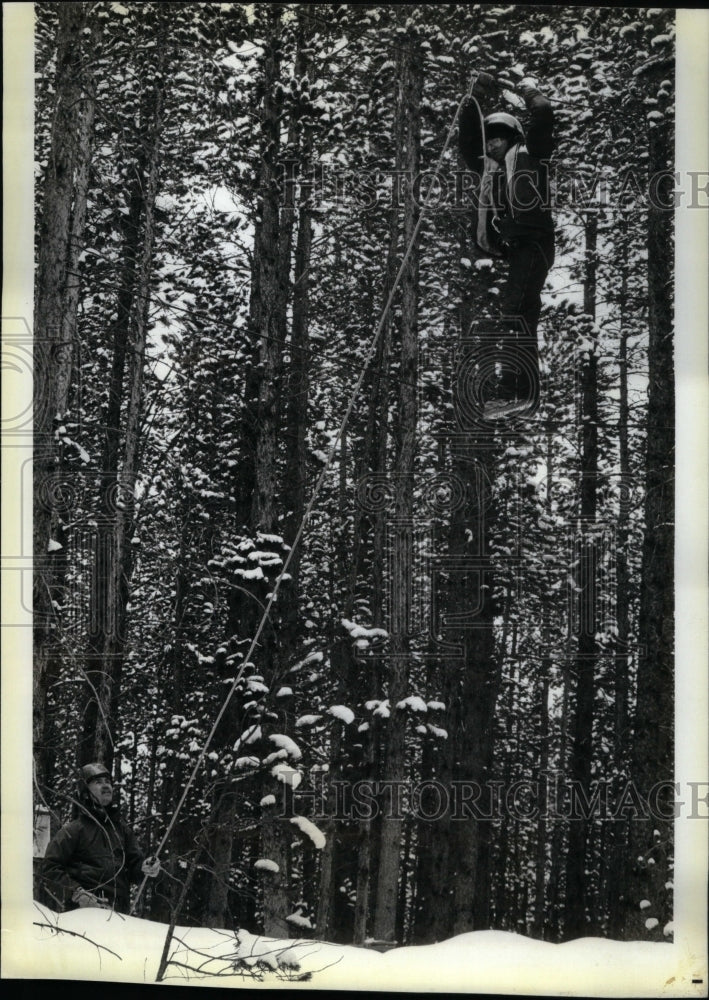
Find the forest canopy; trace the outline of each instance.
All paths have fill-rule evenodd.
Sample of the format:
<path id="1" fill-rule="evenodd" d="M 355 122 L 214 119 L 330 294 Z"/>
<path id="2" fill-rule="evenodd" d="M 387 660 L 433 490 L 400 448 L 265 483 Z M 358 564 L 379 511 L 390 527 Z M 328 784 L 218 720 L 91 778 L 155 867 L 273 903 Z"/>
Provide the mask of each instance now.
<path id="1" fill-rule="evenodd" d="M 674 10 L 658 8 L 416 4 L 36 3 L 36 227 L 34 537 L 34 758 L 36 804 L 57 828 L 70 814 L 78 766 L 99 759 L 113 772 L 128 819 L 148 852 L 159 851 L 164 873 L 135 900 L 138 913 L 159 920 L 343 942 L 425 943 L 489 927 L 556 942 L 589 935 L 655 941 L 672 938 L 672 901 L 674 416 L 673 291 Z M 460 103 L 480 70 L 502 81 L 501 107 L 526 122 L 517 84 L 530 76 L 554 107 L 556 146 L 550 169 L 558 252 L 542 298 L 540 396 L 530 417 L 485 426 L 476 411 L 474 372 L 504 274 L 474 243 L 475 180 L 464 170 L 455 139 Z"/>

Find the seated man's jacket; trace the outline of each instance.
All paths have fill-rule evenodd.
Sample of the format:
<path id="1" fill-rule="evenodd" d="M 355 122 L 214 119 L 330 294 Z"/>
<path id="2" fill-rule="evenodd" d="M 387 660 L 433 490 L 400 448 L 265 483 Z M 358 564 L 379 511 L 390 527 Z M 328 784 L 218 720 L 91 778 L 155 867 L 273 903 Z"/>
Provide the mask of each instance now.
<path id="1" fill-rule="evenodd" d="M 92 893 L 119 912 L 128 912 L 130 900 L 130 883 L 139 881 L 142 876 L 141 866 L 144 858 L 133 832 L 121 817 L 118 806 L 114 804 L 104 808 L 82 797 L 79 816 L 61 828 L 48 845 L 43 864 L 43 876 L 47 889 L 67 910 L 75 907 L 70 898 L 79 887 Z"/>

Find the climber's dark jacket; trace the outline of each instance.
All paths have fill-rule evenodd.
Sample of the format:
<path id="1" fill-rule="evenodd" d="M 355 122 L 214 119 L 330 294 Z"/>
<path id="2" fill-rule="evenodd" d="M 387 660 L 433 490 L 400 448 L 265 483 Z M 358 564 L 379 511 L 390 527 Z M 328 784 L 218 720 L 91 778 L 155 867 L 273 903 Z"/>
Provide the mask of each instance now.
<path id="1" fill-rule="evenodd" d="M 111 804 L 106 810 L 85 798 L 82 802 L 79 816 L 62 827 L 48 845 L 43 863 L 43 877 L 47 888 L 66 909 L 72 909 L 71 895 L 80 887 L 105 900 L 109 906 L 120 912 L 128 913 L 130 883 L 139 881 L 142 876 L 141 866 L 144 858 L 132 830 L 122 818 L 117 805 Z"/>
<path id="2" fill-rule="evenodd" d="M 459 147 L 466 166 L 484 180 L 486 174 L 491 174 L 493 210 L 487 212 L 478 229 L 478 242 L 485 250 L 498 255 L 506 255 L 506 247 L 514 242 L 536 242 L 553 250 L 554 227 L 550 209 L 550 194 L 548 162 L 554 146 L 553 132 L 554 116 L 550 102 L 535 88 L 527 87 L 523 92 L 530 118 L 524 141 L 520 140 L 507 153 L 503 164 L 498 165 L 484 154 L 482 125 L 478 107 L 471 98 L 461 108 L 459 128 Z M 484 211 L 484 206 L 478 205 L 478 212 Z M 493 228 L 493 216 L 498 220 Z"/>

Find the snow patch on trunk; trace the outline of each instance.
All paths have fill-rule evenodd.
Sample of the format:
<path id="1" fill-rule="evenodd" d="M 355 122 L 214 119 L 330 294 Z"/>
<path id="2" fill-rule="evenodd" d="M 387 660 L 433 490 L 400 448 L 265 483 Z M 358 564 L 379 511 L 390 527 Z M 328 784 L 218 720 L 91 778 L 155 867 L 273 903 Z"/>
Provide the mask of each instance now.
<path id="1" fill-rule="evenodd" d="M 254 868 L 259 870 L 266 871 L 276 874 L 280 871 L 278 864 L 269 859 L 257 859 L 254 863 Z"/>
<path id="2" fill-rule="evenodd" d="M 316 849 L 322 849 L 326 843 L 326 837 L 312 822 L 305 817 L 301 816 L 295 816 L 290 818 L 290 822 L 298 827 L 302 833 L 309 837 Z"/>

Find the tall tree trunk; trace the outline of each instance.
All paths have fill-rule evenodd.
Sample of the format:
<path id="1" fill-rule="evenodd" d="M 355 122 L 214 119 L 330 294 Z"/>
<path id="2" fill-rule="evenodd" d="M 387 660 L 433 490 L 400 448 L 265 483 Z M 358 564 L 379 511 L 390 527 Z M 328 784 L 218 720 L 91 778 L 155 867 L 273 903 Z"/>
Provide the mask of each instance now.
<path id="1" fill-rule="evenodd" d="M 673 601 L 674 505 L 674 391 L 672 289 L 673 214 L 660 206 L 671 204 L 671 183 L 666 180 L 655 204 L 651 204 L 648 215 L 648 290 L 649 306 L 648 393 L 645 500 L 645 531 L 642 554 L 639 630 L 640 651 L 630 779 L 641 797 L 645 797 L 655 784 L 673 779 L 674 605 Z M 663 930 L 672 914 L 672 893 L 666 887 L 670 879 L 673 821 L 655 814 L 648 822 L 638 819 L 631 823 L 624 928 L 624 937 L 663 940 Z M 650 129 L 649 176 L 667 176 L 672 160 L 672 132 L 662 127 Z M 664 803 L 662 811 L 672 816 L 671 804 Z M 641 910 L 639 904 L 642 899 L 650 901 L 650 907 Z"/>
<path id="2" fill-rule="evenodd" d="M 537 821 L 535 863 L 535 896 L 532 926 L 534 936 L 543 939 L 548 939 L 549 935 L 546 900 L 547 886 L 547 874 L 548 828 L 545 810 L 543 808 Z M 540 799 L 543 803 L 546 799 L 550 755 L 549 750 L 550 723 L 548 702 L 553 658 L 546 656 L 541 661 L 541 677 L 539 683 L 540 690 L 537 705 L 537 718 L 539 750 L 539 769 Z M 547 516 L 551 516 L 552 510 L 553 460 L 552 431 L 547 429 L 546 476 L 546 488 L 545 505 Z M 546 646 L 550 649 L 552 645 L 549 623 L 549 611 L 545 603 L 545 609 L 542 616 L 542 629 L 546 631 L 548 636 Z"/>
<path id="3" fill-rule="evenodd" d="M 451 755 L 450 771 L 452 781 L 462 782 L 462 786 L 476 784 L 484 789 L 490 773 L 494 735 L 494 711 L 498 688 L 493 626 L 492 580 L 488 574 L 484 582 L 473 568 L 451 578 L 446 604 L 450 615 L 468 616 L 471 605 L 479 602 L 475 622 L 468 627 L 451 633 L 463 646 L 463 657 L 447 666 L 450 682 L 443 698 L 449 710 L 448 730 Z M 472 816 L 451 823 L 448 850 L 448 868 L 444 885 L 450 893 L 447 934 L 465 933 L 485 924 L 476 922 L 487 918 L 488 900 L 480 898 L 478 876 L 481 821 Z M 480 502 L 455 512 L 451 523 L 450 552 L 477 560 L 487 552 L 492 513 L 489 474 L 492 455 L 488 453 L 488 468 L 484 468 L 475 457 L 474 448 L 458 446 L 459 450 L 454 457 L 454 472 L 461 480 L 469 482 L 469 494 Z M 475 552 L 480 539 L 483 552 Z"/>
<path id="4" fill-rule="evenodd" d="M 88 687 L 80 755 L 82 761 L 98 759 L 111 766 L 127 624 L 127 611 L 133 562 L 131 539 L 135 528 L 134 506 L 143 404 L 143 381 L 154 246 L 155 200 L 158 191 L 160 158 L 160 138 L 164 94 L 166 58 L 164 54 L 154 73 L 152 85 L 145 98 L 142 120 L 145 137 L 141 142 L 139 178 L 132 192 L 129 214 L 124 279 L 119 295 L 114 355 L 106 425 L 106 443 L 102 466 L 102 521 L 97 538 L 92 587 L 93 612 L 86 663 Z M 127 397 L 124 401 L 125 358 L 129 357 Z M 126 414 L 120 420 L 124 402 Z"/>
<path id="5" fill-rule="evenodd" d="M 280 144 L 280 99 L 278 95 L 280 72 L 281 5 L 268 5 L 257 8 L 265 39 L 262 69 L 263 102 L 261 116 L 261 152 L 258 182 L 259 207 L 255 230 L 250 305 L 250 331 L 257 347 L 256 362 L 248 373 L 242 439 L 239 507 L 242 521 L 254 538 L 260 532 L 272 534 L 277 526 L 277 451 L 279 424 L 279 391 L 283 361 L 287 284 L 290 264 L 292 221 L 283 228 L 279 204 L 281 195 L 278 171 Z M 289 884 L 287 846 L 274 806 L 263 807 L 260 854 L 279 866 L 279 875 L 263 888 L 262 909 L 265 935 L 285 936 L 288 928 L 284 920 L 289 911 Z M 226 874 L 231 866 L 236 799 L 230 781 L 226 781 L 213 811 L 214 823 L 210 823 L 209 841 L 215 873 L 207 904 L 207 919 L 215 926 L 226 923 L 228 895 Z M 248 599 L 232 601 L 229 626 L 230 635 L 254 636 L 259 617 L 254 602 Z M 280 652 L 270 635 L 262 634 L 259 651 L 266 683 L 278 673 Z M 224 738 L 233 738 L 238 721 L 237 699 L 233 699 L 223 725 Z M 281 788 L 275 779 L 273 789 L 278 802 Z"/>
<path id="6" fill-rule="evenodd" d="M 628 343 L 630 332 L 627 327 L 628 261 L 628 241 L 627 224 L 623 220 L 620 227 L 621 251 L 621 281 L 619 305 L 619 407 L 618 430 L 619 465 L 621 480 L 617 535 L 616 578 L 616 611 L 617 633 L 614 664 L 614 736 L 613 755 L 615 775 L 619 792 L 628 777 L 629 727 L 629 675 L 631 663 L 630 640 L 630 596 L 632 583 L 629 563 L 630 543 L 630 516 L 625 491 L 630 489 L 629 405 L 628 390 Z M 611 823 L 606 890 L 609 935 L 613 937 L 622 936 L 622 892 L 618 889 L 622 884 L 627 849 L 628 821 L 624 818 Z"/>
<path id="7" fill-rule="evenodd" d="M 389 437 L 388 424 L 392 338 L 392 316 L 390 311 L 385 320 L 372 368 L 372 392 L 362 453 L 361 479 L 369 470 L 372 474 L 374 483 L 381 483 L 385 491 Z M 351 599 L 353 604 L 357 582 L 364 556 L 365 519 L 371 518 L 371 593 L 372 623 L 375 628 L 385 628 L 385 578 L 387 514 L 386 504 L 374 504 L 376 509 L 367 513 L 359 503 L 355 510 L 353 529 L 353 551 L 351 589 Z M 355 881 L 356 889 L 353 936 L 354 943 L 361 944 L 367 936 L 373 869 L 373 825 L 370 819 L 358 820 L 357 855 Z M 388 243 L 381 302 L 383 309 L 389 298 L 397 272 L 400 226 L 399 205 L 395 202 L 390 209 Z M 399 87 L 394 114 L 395 176 L 404 169 L 405 149 L 405 117 L 402 109 L 403 93 Z M 378 726 L 375 719 L 365 734 L 361 767 L 357 775 L 361 779 L 375 780 L 375 744 L 378 739 Z M 382 696 L 375 670 L 371 679 L 364 679 L 352 662 L 351 689 L 357 692 L 355 701 L 360 704 L 369 699 Z M 402 57 L 401 52 L 397 56 L 397 80 L 401 75 Z"/>
<path id="8" fill-rule="evenodd" d="M 451 816 L 449 809 L 435 823 L 425 825 L 419 834 L 420 841 L 417 903 L 413 938 L 418 942 L 435 941 L 445 938 L 448 933 L 447 911 L 449 886 L 448 879 Z M 441 674 L 439 682 L 441 694 L 448 709 L 447 726 L 452 722 L 449 698 L 451 689 L 451 665 L 444 661 L 439 664 L 440 653 L 432 642 L 431 661 L 436 663 L 436 673 Z M 460 280 L 462 287 L 459 321 L 459 329 L 467 332 L 470 327 L 476 289 L 471 289 L 466 275 L 461 273 Z M 450 788 L 452 759 L 448 740 L 437 760 L 435 777 L 446 789 Z M 467 259 L 470 252 L 465 226 L 459 226 L 459 260 Z M 439 473 L 449 467 L 450 457 L 439 446 L 438 465 Z M 453 406 L 448 407 L 448 422 L 443 425 L 449 434 L 454 430 L 452 414 Z M 452 341 L 455 336 L 455 330 L 451 327 L 447 332 Z M 445 544 L 445 540 L 441 538 L 439 545 Z M 452 525 L 449 534 L 452 538 Z"/>
<path id="9" fill-rule="evenodd" d="M 311 351 L 309 332 L 310 298 L 310 273 L 312 242 L 311 186 L 306 179 L 310 165 L 312 150 L 312 136 L 309 128 L 304 136 L 299 158 L 299 171 L 302 178 L 298 211 L 298 228 L 295 252 L 294 279 L 287 400 L 285 437 L 288 448 L 284 481 L 289 512 L 286 518 L 286 542 L 292 544 L 300 527 L 306 506 L 307 468 L 307 424 L 310 388 Z M 298 595 L 302 549 L 298 546 L 291 562 L 289 571 L 293 582 L 288 591 L 293 595 L 283 615 L 290 632 L 294 632 L 298 615 Z M 302 55 L 305 44 L 301 38 L 296 59 L 296 75 L 300 80 L 305 73 L 309 79 L 311 73 L 309 60 Z"/>
<path id="10" fill-rule="evenodd" d="M 564 914 L 564 895 L 562 881 L 568 852 L 567 847 L 568 838 L 565 834 L 564 825 L 558 822 L 553 825 L 551 844 L 551 856 L 549 898 L 549 939 L 555 942 L 561 940 Z M 564 670 L 560 727 L 560 741 L 558 775 L 566 775 L 569 738 L 569 727 L 570 679 L 568 670 Z"/>
<path id="11" fill-rule="evenodd" d="M 392 543 L 395 562 L 392 571 L 393 616 L 399 617 L 399 621 L 392 621 L 388 659 L 388 695 L 390 714 L 387 730 L 383 778 L 385 782 L 405 779 L 405 752 L 406 712 L 396 707 L 407 695 L 411 590 L 416 585 L 411 576 L 413 561 L 413 484 L 416 441 L 418 354 L 418 251 L 414 245 L 402 278 L 401 353 L 395 472 L 394 523 L 392 527 Z M 416 203 L 413 182 L 418 175 L 420 158 L 420 111 L 422 87 L 423 61 L 417 38 L 410 36 L 404 60 L 402 87 L 402 109 L 406 124 L 406 149 L 405 166 L 409 180 L 404 221 L 404 247 L 408 248 L 414 239 L 419 210 Z M 398 886 L 401 858 L 402 820 L 393 814 L 382 822 L 374 931 L 374 937 L 380 940 L 393 941 L 396 935 Z"/>
<path id="12" fill-rule="evenodd" d="M 534 911 L 532 925 L 535 937 L 545 939 L 548 933 L 546 919 L 547 912 L 546 901 L 546 880 L 547 868 L 548 828 L 545 814 L 543 809 L 537 822 L 536 837 Z M 548 750 L 549 730 L 548 701 L 551 665 L 551 660 L 545 657 L 542 663 L 542 675 L 538 683 L 540 689 L 537 705 L 539 741 L 539 775 L 540 801 L 544 802 L 549 765 L 549 754 Z"/>
<path id="13" fill-rule="evenodd" d="M 436 776 L 453 798 L 455 788 L 473 790 L 476 782 L 483 792 L 476 805 L 484 811 L 490 804 L 485 795 L 485 783 L 489 780 L 494 741 L 493 721 L 500 677 L 493 632 L 494 607 L 489 566 L 480 574 L 490 554 L 490 536 L 494 515 L 490 478 L 495 472 L 499 447 L 492 437 L 481 443 L 472 430 L 466 413 L 457 406 L 455 392 L 451 395 L 456 422 L 448 430 L 451 438 L 450 471 L 467 499 L 451 511 L 445 539 L 448 561 L 441 572 L 436 599 L 441 608 L 437 628 L 443 632 L 444 643 L 459 647 L 460 654 L 441 653 L 441 696 L 446 708 L 444 727 L 448 735 L 441 750 Z M 488 862 L 482 842 L 480 825 L 490 821 L 471 815 L 453 817 L 449 808 L 436 823 L 431 845 L 430 873 L 419 891 L 417 940 L 442 940 L 488 922 L 490 880 L 482 869 Z M 484 295 L 484 285 L 480 279 L 471 282 L 469 273 L 461 272 L 460 328 L 464 335 L 457 354 L 453 385 L 463 376 L 473 342 L 468 339 L 485 328 L 476 321 Z M 467 257 L 465 235 L 461 228 L 461 258 Z"/>
<path id="14" fill-rule="evenodd" d="M 84 240 L 88 179 L 92 153 L 95 99 L 84 48 L 85 4 L 66 3 L 58 10 L 56 97 L 51 148 L 46 168 L 40 228 L 35 311 L 34 500 L 33 543 L 39 568 L 35 574 L 33 601 L 34 623 L 34 658 L 33 733 L 35 748 L 35 775 L 39 788 L 51 784 L 56 751 L 47 710 L 47 694 L 57 669 L 57 603 L 65 569 L 65 533 L 60 509 L 64 477 L 62 452 L 55 435 L 58 425 L 65 420 L 69 404 L 76 339 L 76 318 L 79 290 L 78 263 Z M 95 19 L 91 29 L 91 42 L 95 43 L 98 31 Z M 50 550 L 50 539 L 62 547 Z"/>
<path id="15" fill-rule="evenodd" d="M 322 854 L 318 928 L 318 936 L 327 937 L 332 933 L 337 898 L 336 871 L 340 873 L 341 885 L 343 864 L 350 868 L 355 886 L 355 900 L 351 937 L 359 945 L 366 939 L 369 917 L 373 838 L 371 819 L 355 819 L 356 854 L 346 853 L 338 860 L 341 836 L 330 838 Z M 368 494 L 355 504 L 351 536 L 351 555 L 340 548 L 340 563 L 348 565 L 342 617 L 353 620 L 357 586 L 369 558 L 370 563 L 372 626 L 384 628 L 385 587 L 384 576 L 386 525 L 387 512 L 384 505 L 370 504 Z M 371 368 L 371 390 L 364 395 L 371 400 L 355 478 L 358 485 L 364 484 L 369 473 L 373 474 L 373 497 L 384 491 L 387 465 L 389 378 L 392 321 L 390 312 L 386 319 Z M 373 720 L 365 734 L 348 734 L 344 744 L 338 739 L 332 742 L 329 779 L 338 774 L 343 760 L 348 761 L 350 782 L 375 778 L 375 744 L 378 737 Z M 352 655 L 350 634 L 333 639 L 333 662 L 338 663 L 337 672 L 352 704 L 361 705 L 368 699 L 382 696 L 375 669 L 364 674 Z M 398 205 L 391 207 L 388 245 L 382 295 L 382 306 L 388 299 L 396 273 L 399 230 Z M 400 90 L 394 113 L 396 170 L 402 169 L 404 151 Z M 369 285 L 364 314 L 375 324 L 373 291 Z M 371 550 L 365 545 L 369 524 L 373 520 Z M 354 764 L 352 743 L 361 741 L 361 750 Z M 341 754 L 342 760 L 334 761 L 335 752 Z M 402 65 L 398 56 L 397 69 Z"/>
<path id="16" fill-rule="evenodd" d="M 318 937 L 331 940 L 346 940 L 338 927 L 347 921 L 342 919 L 343 900 L 338 900 L 338 889 L 342 884 L 342 867 L 348 863 L 355 864 L 352 857 L 343 858 L 341 849 L 344 824 L 335 812 L 334 782 L 342 781 L 343 768 L 349 757 L 341 726 L 336 724 L 330 735 L 328 774 L 328 799 L 327 818 L 323 825 L 327 841 L 321 853 L 320 886 L 316 924 Z M 348 438 L 346 428 L 340 437 L 339 468 L 339 502 L 340 516 L 334 543 L 333 576 L 333 604 L 343 593 L 342 618 L 352 620 L 354 605 L 354 588 L 346 579 L 356 571 L 349 560 L 347 521 L 348 479 L 347 474 Z M 353 668 L 350 636 L 333 635 L 331 639 L 331 662 L 334 674 L 334 695 L 337 703 L 342 704 L 352 697 Z"/>
<path id="17" fill-rule="evenodd" d="M 283 236 L 279 206 L 280 191 L 277 174 L 280 122 L 276 83 L 280 74 L 280 9 L 274 5 L 266 10 L 268 41 L 265 53 L 264 76 L 266 83 L 263 118 L 264 150 L 260 183 L 261 209 L 258 237 L 254 252 L 255 278 L 255 293 L 252 297 L 252 318 L 255 333 L 260 337 L 259 359 L 260 377 L 257 407 L 258 421 L 255 452 L 255 489 L 252 506 L 251 531 L 274 532 L 277 526 L 276 498 L 277 494 L 277 452 L 279 384 L 282 370 L 285 297 L 282 292 L 283 276 L 288 272 L 291 248 Z M 280 870 L 262 900 L 264 934 L 283 938 L 288 932 L 286 917 L 290 914 L 292 887 L 290 882 L 288 836 L 273 806 L 263 809 L 261 832 L 261 856 L 273 860 Z M 281 653 L 273 638 L 262 641 L 261 655 L 269 667 L 264 671 L 266 682 L 277 672 Z M 278 782 L 274 782 L 273 793 L 280 799 Z"/>
<path id="18" fill-rule="evenodd" d="M 451 513 L 447 547 L 454 567 L 457 561 L 460 569 L 450 571 L 442 598 L 448 628 L 444 637 L 461 648 L 462 656 L 444 660 L 443 700 L 447 707 L 446 728 L 448 735 L 444 751 L 446 780 L 465 788 L 481 787 L 482 792 L 478 805 L 483 811 L 491 806 L 488 788 L 493 762 L 495 708 L 501 680 L 501 657 L 496 655 L 493 625 L 497 607 L 493 598 L 494 582 L 489 566 L 490 544 L 496 515 L 493 485 L 497 472 L 500 446 L 492 434 L 481 441 L 478 428 L 471 429 L 464 411 L 455 413 L 460 429 L 451 439 L 451 468 L 454 479 L 463 485 L 468 500 Z M 454 819 L 441 833 L 445 838 L 436 893 L 434 940 L 490 926 L 489 821 L 472 816 Z M 464 338 L 481 334 L 486 325 L 478 320 L 483 296 L 483 281 L 469 283 L 470 289 L 461 302 L 461 328 Z M 463 340 L 456 380 L 465 377 L 465 360 L 470 341 Z"/>
<path id="19" fill-rule="evenodd" d="M 570 766 L 570 778 L 575 788 L 588 796 L 590 791 L 593 739 L 597 623 L 598 619 L 597 570 L 598 547 L 594 532 L 597 508 L 598 442 L 598 400 L 595 322 L 597 254 L 597 216 L 591 213 L 586 221 L 586 272 L 584 288 L 584 312 L 588 316 L 591 345 L 582 363 L 581 382 L 581 447 L 580 516 L 576 531 L 575 578 L 578 597 L 577 608 L 577 653 L 575 661 L 576 685 L 575 713 Z M 590 831 L 590 820 L 580 815 L 570 823 L 566 875 L 566 897 L 564 935 L 567 940 L 588 934 L 589 887 L 586 872 L 586 857 Z"/>
<path id="20" fill-rule="evenodd" d="M 280 73 L 280 8 L 274 4 L 265 14 L 269 33 L 264 58 L 263 152 L 259 182 L 260 213 L 254 250 L 254 289 L 251 299 L 251 319 L 254 333 L 259 339 L 259 384 L 257 396 L 257 422 L 255 440 L 255 490 L 252 498 L 251 523 L 253 529 L 271 533 L 275 525 L 277 405 L 278 401 L 277 387 L 282 365 L 285 298 L 283 294 L 283 277 L 287 272 L 284 257 L 290 260 L 290 242 L 286 245 L 281 238 L 279 207 L 280 191 L 278 172 L 280 117 L 276 86 Z"/>

